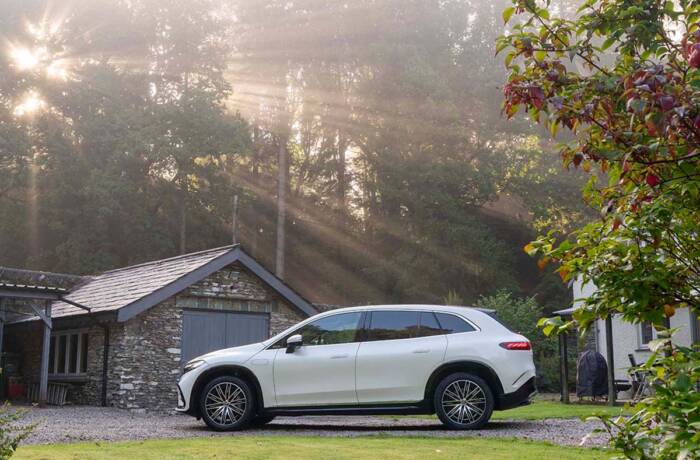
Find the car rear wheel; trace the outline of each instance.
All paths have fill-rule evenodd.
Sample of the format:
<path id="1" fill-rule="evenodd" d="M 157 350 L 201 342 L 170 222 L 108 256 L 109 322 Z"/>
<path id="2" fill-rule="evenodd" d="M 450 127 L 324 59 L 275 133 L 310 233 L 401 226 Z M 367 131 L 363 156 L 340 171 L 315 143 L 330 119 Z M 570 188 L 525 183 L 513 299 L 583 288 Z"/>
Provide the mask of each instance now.
<path id="1" fill-rule="evenodd" d="M 220 376 L 207 383 L 201 394 L 200 401 L 200 413 L 206 424 L 211 428 L 218 431 L 231 431 L 243 429 L 249 425 L 253 417 L 255 405 L 254 396 L 248 384 L 240 378 L 232 376 Z"/>
<path id="2" fill-rule="evenodd" d="M 485 381 L 476 375 L 465 373 L 455 373 L 444 378 L 437 386 L 434 397 L 434 405 L 436 412 L 442 423 L 450 429 L 467 430 L 481 428 L 487 423 L 491 416 L 494 405 L 494 399 L 491 389 Z"/>

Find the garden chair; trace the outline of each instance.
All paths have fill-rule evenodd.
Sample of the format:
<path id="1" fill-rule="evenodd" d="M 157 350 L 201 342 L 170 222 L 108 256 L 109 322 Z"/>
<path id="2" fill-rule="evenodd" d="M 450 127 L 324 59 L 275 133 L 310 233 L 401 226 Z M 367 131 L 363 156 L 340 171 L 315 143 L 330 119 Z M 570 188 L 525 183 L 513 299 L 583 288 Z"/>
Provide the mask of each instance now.
<path id="1" fill-rule="evenodd" d="M 638 369 L 638 364 L 633 354 L 629 353 L 628 357 L 631 366 L 630 375 L 632 378 L 632 387 L 634 391 L 632 400 L 635 402 L 640 400 L 643 396 L 649 392 L 650 388 L 649 373 Z"/>

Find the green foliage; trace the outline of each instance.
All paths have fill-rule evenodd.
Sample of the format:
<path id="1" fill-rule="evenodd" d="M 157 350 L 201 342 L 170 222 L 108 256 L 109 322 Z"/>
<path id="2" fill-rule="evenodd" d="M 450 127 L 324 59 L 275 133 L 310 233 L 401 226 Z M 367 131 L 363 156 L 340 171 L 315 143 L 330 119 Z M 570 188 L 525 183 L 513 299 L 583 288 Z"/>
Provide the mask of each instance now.
<path id="1" fill-rule="evenodd" d="M 652 375 L 653 396 L 643 399 L 635 408 L 636 413 L 628 419 L 621 417 L 596 417 L 603 421 L 606 431 L 611 434 L 613 447 L 622 452 L 629 458 L 638 459 L 689 459 L 700 458 L 700 393 L 696 387 L 700 379 L 700 346 L 696 345 L 692 348 L 672 346 L 669 338 L 661 338 L 650 344 L 653 354 L 639 369 Z"/>
<path id="2" fill-rule="evenodd" d="M 443 299 L 443 303 L 446 305 L 450 305 L 459 306 L 464 305 L 464 301 L 461 297 L 455 290 L 451 289 L 450 289 L 447 294 Z"/>
<path id="3" fill-rule="evenodd" d="M 231 242 L 232 197 L 239 195 L 238 241 L 270 268 L 274 264 L 279 146 L 289 150 L 287 209 L 287 280 L 313 300 L 343 304 L 371 302 L 439 302 L 451 288 L 466 303 L 501 288 L 528 294 L 547 290 L 546 305 L 562 303 L 567 293 L 542 283 L 544 275 L 518 249 L 532 237 L 532 228 L 567 228 L 583 214 L 571 198 L 582 175 L 559 176 L 547 145 L 539 141 L 529 122 L 507 123 L 493 104 L 503 72 L 493 53 L 505 0 L 489 0 L 476 10 L 471 0 L 431 3 L 420 0 L 355 1 L 346 9 L 333 0 L 310 2 L 183 0 L 90 1 L 88 6 L 66 6 L 59 16 L 46 0 L 0 1 L 0 28 L 8 43 L 31 52 L 46 50 L 33 68 L 21 68 L 6 51 L 0 58 L 0 264 L 84 274 Z M 20 116 L 14 110 L 30 90 L 43 100 L 42 110 Z M 49 68 L 58 63 L 66 73 L 50 76 Z"/>
<path id="4" fill-rule="evenodd" d="M 538 321 L 544 313 L 543 308 L 539 305 L 534 297 L 520 298 L 505 290 L 501 290 L 490 296 L 483 296 L 475 303 L 479 307 L 493 309 L 500 321 L 510 329 L 528 338 L 532 344 L 534 358 L 538 374 L 538 386 L 544 390 L 554 391 L 559 388 L 558 361 L 558 349 L 557 342 L 550 337 L 545 337 L 538 328 Z"/>
<path id="5" fill-rule="evenodd" d="M 0 409 L 0 459 L 7 459 L 13 456 L 17 449 L 20 443 L 30 435 L 34 427 L 33 425 L 19 423 L 27 412 L 25 410 L 12 408 L 9 403 L 4 403 Z"/>
<path id="6" fill-rule="evenodd" d="M 567 236 L 550 232 L 524 248 L 529 255 L 540 257 L 541 266 L 551 261 L 559 263 L 557 270 L 563 281 L 575 278 L 594 283 L 597 289 L 574 314 L 574 319 L 584 332 L 596 319 L 618 314 L 630 322 L 649 321 L 659 326 L 681 306 L 700 312 L 700 243 L 698 231 L 700 216 L 700 108 L 697 95 L 700 77 L 700 6 L 697 2 L 615 1 L 588 0 L 570 17 L 551 17 L 550 3 L 515 0 L 513 16 L 503 15 L 513 24 L 510 33 L 499 38 L 497 48 L 506 53 L 505 62 L 510 73 L 504 91 L 503 112 L 510 118 L 523 109 L 532 120 L 540 121 L 554 134 L 562 126 L 574 133 L 574 140 L 561 146 L 563 163 L 592 174 L 584 189 L 584 199 L 600 212 L 600 218 Z M 612 431 L 614 445 L 622 447 L 633 458 L 683 458 L 696 456 L 697 387 L 683 383 L 682 371 L 699 368 L 698 354 L 669 345 L 667 357 L 656 360 L 657 390 L 640 413 L 629 420 L 616 420 L 618 429 Z M 574 323 L 543 319 L 542 325 L 548 334 L 571 328 Z M 695 402 L 695 410 L 683 411 L 687 404 Z"/>

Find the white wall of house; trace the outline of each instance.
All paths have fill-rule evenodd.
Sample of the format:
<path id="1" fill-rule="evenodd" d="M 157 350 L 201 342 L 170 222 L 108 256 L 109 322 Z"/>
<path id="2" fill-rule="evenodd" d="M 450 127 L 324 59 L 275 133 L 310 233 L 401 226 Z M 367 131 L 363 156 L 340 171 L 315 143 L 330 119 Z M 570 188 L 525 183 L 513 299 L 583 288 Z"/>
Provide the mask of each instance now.
<path id="1" fill-rule="evenodd" d="M 638 364 L 644 362 L 650 355 L 648 348 L 642 341 L 641 325 L 623 321 L 620 316 L 614 316 L 612 321 L 613 357 L 616 379 L 629 379 L 627 371 L 630 366 L 628 355 L 633 354 Z M 698 326 L 697 320 L 687 308 L 676 310 L 674 316 L 670 318 L 670 327 L 679 329 L 674 336 L 674 343 L 681 345 L 690 345 L 694 340 L 698 341 L 700 338 L 697 330 Z M 595 290 L 595 286 L 591 283 L 583 284 L 577 279 L 573 284 L 574 306 L 581 306 L 584 299 L 592 294 Z M 595 324 L 596 345 L 597 351 L 607 358 L 605 324 L 604 320 L 597 320 Z M 652 337 L 656 337 L 655 330 Z"/>

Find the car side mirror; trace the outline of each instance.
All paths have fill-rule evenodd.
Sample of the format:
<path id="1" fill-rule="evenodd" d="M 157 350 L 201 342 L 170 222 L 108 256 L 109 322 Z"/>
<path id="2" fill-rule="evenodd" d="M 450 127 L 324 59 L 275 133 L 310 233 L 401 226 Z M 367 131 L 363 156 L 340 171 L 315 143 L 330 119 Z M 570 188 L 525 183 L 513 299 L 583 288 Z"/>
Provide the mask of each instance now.
<path id="1" fill-rule="evenodd" d="M 294 352 L 298 347 L 302 346 L 303 342 L 302 335 L 298 334 L 297 334 L 290 336 L 287 340 L 286 344 L 287 348 L 286 349 L 286 353 L 294 353 Z"/>

